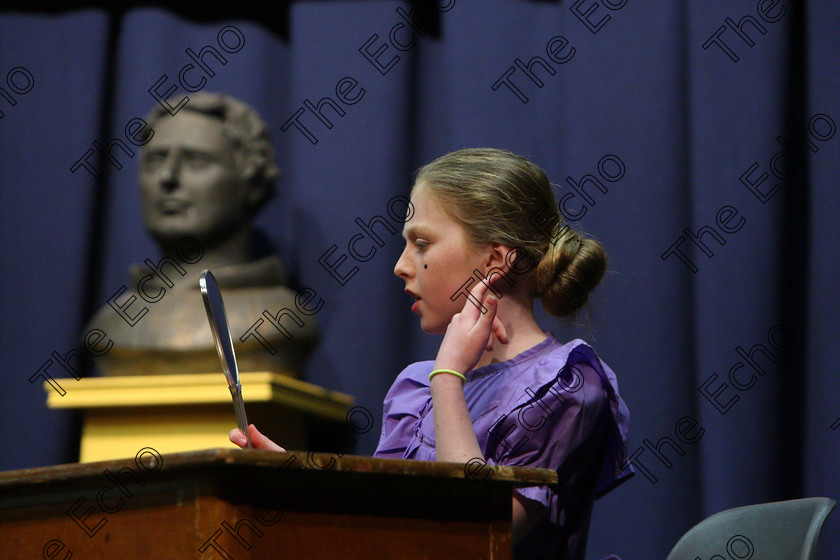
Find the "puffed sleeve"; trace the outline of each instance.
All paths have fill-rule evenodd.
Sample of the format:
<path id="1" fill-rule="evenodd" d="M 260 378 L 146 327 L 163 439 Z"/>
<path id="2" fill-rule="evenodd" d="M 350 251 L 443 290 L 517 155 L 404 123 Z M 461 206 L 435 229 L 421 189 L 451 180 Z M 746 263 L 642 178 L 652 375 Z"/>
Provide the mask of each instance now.
<path id="1" fill-rule="evenodd" d="M 581 341 L 567 354 L 541 360 L 526 372 L 519 372 L 501 399 L 488 433 L 485 448 L 488 462 L 507 465 L 549 468 L 557 471 L 560 482 L 556 487 L 529 487 L 514 490 L 522 498 L 536 502 L 551 510 L 553 518 L 568 506 L 588 503 L 617 484 L 621 478 L 631 474 L 621 470 L 626 460 L 626 434 L 627 410 L 618 394 L 614 374 L 603 364 L 590 347 Z"/>
<path id="2" fill-rule="evenodd" d="M 431 398 L 429 390 L 428 375 L 434 363 L 427 361 L 412 364 L 403 370 L 397 377 L 385 397 L 383 403 L 383 414 L 381 434 L 377 448 L 374 453 L 374 457 L 404 459 L 407 447 L 413 438 L 414 428 L 419 418 L 420 412 Z"/>

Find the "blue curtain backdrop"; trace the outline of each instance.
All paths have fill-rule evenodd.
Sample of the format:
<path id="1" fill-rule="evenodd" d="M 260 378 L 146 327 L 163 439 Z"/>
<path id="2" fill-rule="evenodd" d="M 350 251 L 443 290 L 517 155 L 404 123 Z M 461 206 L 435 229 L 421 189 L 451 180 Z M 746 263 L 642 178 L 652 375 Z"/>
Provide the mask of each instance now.
<path id="1" fill-rule="evenodd" d="M 307 381 L 352 394 L 378 418 L 355 452 L 371 455 L 376 445 L 383 396 L 397 373 L 410 362 L 434 357 L 440 338 L 424 336 L 392 269 L 403 242 L 397 233 L 367 262 L 350 261 L 359 271 L 342 286 L 317 260 L 334 243 L 342 253 L 358 228 L 353 219 L 386 216 L 389 199 L 407 193 L 414 168 L 444 153 L 464 147 L 493 146 L 523 154 L 546 169 L 572 221 L 608 248 L 611 270 L 593 298 L 590 342 L 617 373 L 632 419 L 630 444 L 639 474 L 596 505 L 587 556 L 597 559 L 613 551 L 626 559 L 663 558 L 684 531 L 715 511 L 746 504 L 820 495 L 840 498 L 840 408 L 838 284 L 840 140 L 835 131 L 840 118 L 840 5 L 835 2 L 574 0 L 558 2 L 446 0 L 414 29 L 401 14 L 413 6 L 399 1 L 336 2 L 291 2 L 258 12 L 229 6 L 177 11 L 159 3 L 136 3 L 117 9 L 87 2 L 60 12 L 28 4 L 0 9 L 0 192 L 2 255 L 0 290 L 3 389 L 0 393 L 0 470 L 75 461 L 79 422 L 70 414 L 46 409 L 41 380 L 28 381 L 49 358 L 77 347 L 82 326 L 126 280 L 129 264 L 162 257 L 144 231 L 139 211 L 138 162 L 115 149 L 122 170 L 93 154 L 90 165 L 108 181 L 102 186 L 78 161 L 98 142 L 125 138 L 126 125 L 158 103 L 148 91 L 165 75 L 159 93 L 178 85 L 179 71 L 191 61 L 185 49 L 228 48 L 203 89 L 231 94 L 254 106 L 272 127 L 282 172 L 278 195 L 260 215 L 257 224 L 280 250 L 296 288 L 311 287 L 322 297 L 321 342 L 306 370 Z M 819 558 L 840 557 L 840 513 L 826 523 Z M 544 326 L 566 340 L 581 334 L 579 329 L 540 313 Z M 303 107 L 329 96 L 341 110 L 323 109 L 328 126 Z"/>

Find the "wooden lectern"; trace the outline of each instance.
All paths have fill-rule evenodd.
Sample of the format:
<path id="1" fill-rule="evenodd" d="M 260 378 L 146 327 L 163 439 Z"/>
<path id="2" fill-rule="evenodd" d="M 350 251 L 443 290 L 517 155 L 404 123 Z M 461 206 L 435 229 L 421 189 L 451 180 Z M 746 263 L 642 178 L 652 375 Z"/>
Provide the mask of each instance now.
<path id="1" fill-rule="evenodd" d="M 555 470 L 486 465 L 380 459 L 367 457 L 299 452 L 276 453 L 252 450 L 212 450 L 164 455 L 145 447 L 132 459 L 128 459 L 0 472 L 0 556 L 3 560 L 45 558 L 52 560 L 77 559 L 173 559 L 418 560 L 501 560 L 511 558 L 511 488 L 557 483 Z"/>

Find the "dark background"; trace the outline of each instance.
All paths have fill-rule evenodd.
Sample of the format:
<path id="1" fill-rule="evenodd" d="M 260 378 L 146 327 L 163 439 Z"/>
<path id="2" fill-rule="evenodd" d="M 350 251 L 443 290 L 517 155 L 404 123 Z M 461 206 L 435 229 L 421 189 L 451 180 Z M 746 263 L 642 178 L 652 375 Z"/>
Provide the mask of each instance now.
<path id="1" fill-rule="evenodd" d="M 574 192 L 565 179 L 598 173 L 598 161 L 609 153 L 621 159 L 626 173 L 603 193 L 590 185 L 586 215 L 574 222 L 608 248 L 611 270 L 593 297 L 591 329 L 583 334 L 619 376 L 621 392 L 631 411 L 631 451 L 674 434 L 679 419 L 693 417 L 705 431 L 698 442 L 664 449 L 670 469 L 646 451 L 639 457 L 657 483 L 640 474 L 596 504 L 587 557 L 664 558 L 683 532 L 715 511 L 742 505 L 807 496 L 840 497 L 840 437 L 838 395 L 838 225 L 840 143 L 832 125 L 840 120 L 840 5 L 835 2 L 762 2 L 774 23 L 759 18 L 754 0 L 671 2 L 485 2 L 458 0 L 450 10 L 427 18 L 425 35 L 404 53 L 390 45 L 380 61 L 401 58 L 384 76 L 358 50 L 375 33 L 374 51 L 401 20 L 395 1 L 290 2 L 268 10 L 221 7 L 179 11 L 149 2 L 108 9 L 88 2 L 56 13 L 32 3 L 0 9 L 0 84 L 17 103 L 0 98 L 0 200 L 2 252 L 0 341 L 2 351 L 0 470 L 75 461 L 79 426 L 71 414 L 47 410 L 41 382 L 28 381 L 53 352 L 68 353 L 88 319 L 127 279 L 128 264 L 161 257 L 142 228 L 136 158 L 121 157 L 122 171 L 100 161 L 108 185 L 99 185 L 85 170 L 68 171 L 96 139 L 123 138 L 125 124 L 155 105 L 148 89 L 165 73 L 173 85 L 191 50 L 217 44 L 218 30 L 234 24 L 247 43 L 210 77 L 204 90 L 228 93 L 254 106 L 272 127 L 282 172 L 278 197 L 259 216 L 258 224 L 279 249 L 297 287 L 313 287 L 326 303 L 317 316 L 323 338 L 304 375 L 312 383 L 352 394 L 377 417 L 377 425 L 360 440 L 356 453 L 372 454 L 377 442 L 382 399 L 395 375 L 411 361 L 433 358 L 440 338 L 423 335 L 392 268 L 403 241 L 397 234 L 344 286 L 339 285 L 316 261 L 334 242 L 345 254 L 347 241 L 359 231 L 353 219 L 384 215 L 390 197 L 407 194 L 415 168 L 444 153 L 464 147 L 493 146 L 521 153 L 546 169 L 558 196 Z M 348 75 L 358 81 L 366 93 L 340 117 L 325 109 L 334 126 L 329 130 L 309 114 L 301 118 L 319 141 L 315 146 L 294 128 L 280 129 L 304 101 L 336 96 L 335 84 Z M 506 87 L 490 88 L 515 61 L 546 56 L 545 45 L 555 35 L 567 38 L 576 51 L 569 62 L 535 69 L 541 88 L 517 70 L 512 79 L 530 100 L 524 104 Z M 746 391 L 733 388 L 727 372 L 742 359 L 735 350 L 763 343 L 778 361 L 757 358 L 765 371 Z M 665 254 L 687 228 L 695 233 L 706 225 L 716 229 L 701 238 L 713 255 L 681 245 L 698 271 Z M 834 513 L 823 530 L 819 558 L 840 557 L 840 514 Z M 759 189 L 776 193 L 764 203 L 738 179 L 755 163 L 754 182 L 773 162 L 784 181 L 770 175 Z M 727 20 L 742 22 L 753 47 L 727 27 L 721 37 L 738 61 L 714 44 L 702 47 Z M 716 373 L 710 392 L 728 384 L 718 401 L 740 398 L 722 415 L 697 389 Z M 563 340 L 581 335 L 581 329 L 540 313 L 542 324 Z M 776 160 L 780 134 L 795 156 Z M 738 216 L 720 214 L 728 234 L 714 224 L 723 206 L 737 208 Z M 17 66 L 29 73 L 12 72 L 17 94 L 2 79 Z M 752 374 L 749 365 L 734 374 L 744 384 Z M 590 11 L 589 20 L 594 32 L 573 11 Z M 774 350 L 766 338 L 774 325 L 778 347 Z M 582 206 L 579 195 L 567 205 L 573 212 Z M 765 28 L 764 34 L 743 17 L 748 15 Z"/>

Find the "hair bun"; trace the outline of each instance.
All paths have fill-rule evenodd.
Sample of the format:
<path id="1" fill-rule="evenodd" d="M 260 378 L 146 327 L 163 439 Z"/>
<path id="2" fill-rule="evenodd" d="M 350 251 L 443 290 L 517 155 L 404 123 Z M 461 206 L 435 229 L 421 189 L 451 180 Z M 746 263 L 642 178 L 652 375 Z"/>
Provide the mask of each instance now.
<path id="1" fill-rule="evenodd" d="M 579 310 L 588 300 L 588 295 L 600 281 L 606 269 L 606 253 L 596 241 L 584 238 L 565 224 L 549 181 L 542 169 L 525 158 L 507 151 L 485 148 L 459 150 L 442 156 L 418 170 L 412 192 L 419 188 L 429 189 L 450 216 L 463 227 L 469 240 L 478 248 L 490 243 L 499 243 L 527 255 L 530 295 L 541 297 L 543 307 L 554 316 L 567 316 Z M 547 229 L 553 229 L 554 237 L 549 242 Z"/>
<path id="2" fill-rule="evenodd" d="M 553 244 L 549 244 L 547 251 L 533 272 L 533 284 L 535 293 L 540 296 L 543 307 L 552 315 L 562 317 L 575 313 L 588 301 L 588 295 L 598 284 L 606 271 L 607 261 L 606 254 L 602 246 L 595 240 L 584 238 L 568 229 L 569 234 L 563 236 Z"/>

